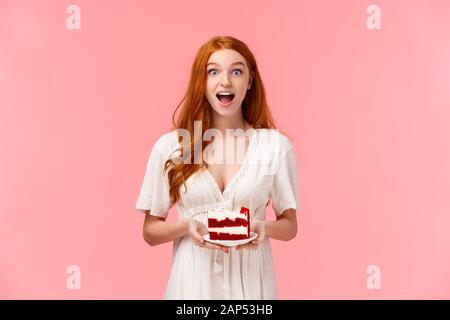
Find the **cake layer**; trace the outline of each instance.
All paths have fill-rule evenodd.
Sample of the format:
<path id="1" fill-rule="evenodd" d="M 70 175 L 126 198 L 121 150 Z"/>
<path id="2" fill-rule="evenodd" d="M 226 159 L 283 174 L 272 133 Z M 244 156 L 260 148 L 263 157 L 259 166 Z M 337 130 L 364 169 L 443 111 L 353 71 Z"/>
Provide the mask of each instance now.
<path id="1" fill-rule="evenodd" d="M 211 240 L 238 240 L 247 239 L 249 238 L 246 233 L 244 236 L 243 234 L 232 234 L 224 233 L 210 232 L 209 235 Z"/>
<path id="2" fill-rule="evenodd" d="M 223 220 L 211 219 L 213 218 L 208 218 L 208 223 L 209 227 L 233 227 L 242 226 L 247 227 L 248 223 L 248 219 L 237 218 L 234 220 L 230 220 L 228 217 Z"/>
<path id="3" fill-rule="evenodd" d="M 241 227 L 220 227 L 216 228 L 214 227 L 210 227 L 208 228 L 210 232 L 224 233 L 235 234 L 243 234 L 247 235 L 248 228 L 243 226 Z"/>

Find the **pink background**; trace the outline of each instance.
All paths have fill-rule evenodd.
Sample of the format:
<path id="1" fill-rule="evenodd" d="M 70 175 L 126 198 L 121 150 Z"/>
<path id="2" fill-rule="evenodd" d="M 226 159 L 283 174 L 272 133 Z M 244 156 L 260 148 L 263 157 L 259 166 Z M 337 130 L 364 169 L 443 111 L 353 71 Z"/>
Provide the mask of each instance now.
<path id="1" fill-rule="evenodd" d="M 32 1 L 0 0 L 0 298 L 58 299 L 103 298 L 162 299 L 170 269 L 172 242 L 151 248 L 142 239 L 143 214 L 134 210 L 148 155 L 155 140 L 170 128 L 172 113 L 186 89 L 190 67 L 197 49 L 213 35 L 233 35 L 247 43 L 256 56 L 277 125 L 291 136 L 298 157 L 300 205 L 298 235 L 292 242 L 272 241 L 276 263 L 280 299 L 387 299 L 450 298 L 450 90 L 450 2 L 445 0 L 395 1 L 219 1 Z M 382 30 L 368 30 L 366 8 L 373 3 L 381 7 Z M 81 30 L 66 29 L 67 5 L 76 4 L 81 7 Z M 368 265 L 379 265 L 381 272 L 381 289 L 369 290 L 366 284 Z M 68 265 L 81 267 L 81 290 L 71 290 L 66 287 Z M 173 207 L 168 220 L 176 220 L 176 211 Z"/>

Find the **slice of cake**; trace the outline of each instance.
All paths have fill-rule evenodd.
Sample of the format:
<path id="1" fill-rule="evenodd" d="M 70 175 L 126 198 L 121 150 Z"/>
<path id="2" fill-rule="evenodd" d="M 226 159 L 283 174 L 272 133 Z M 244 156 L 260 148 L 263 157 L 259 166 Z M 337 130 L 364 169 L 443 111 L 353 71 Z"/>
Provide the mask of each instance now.
<path id="1" fill-rule="evenodd" d="M 208 211 L 208 229 L 211 240 L 235 240 L 248 239 L 250 236 L 250 213 L 248 208 L 243 207 L 234 210 L 224 207 L 215 208 Z"/>

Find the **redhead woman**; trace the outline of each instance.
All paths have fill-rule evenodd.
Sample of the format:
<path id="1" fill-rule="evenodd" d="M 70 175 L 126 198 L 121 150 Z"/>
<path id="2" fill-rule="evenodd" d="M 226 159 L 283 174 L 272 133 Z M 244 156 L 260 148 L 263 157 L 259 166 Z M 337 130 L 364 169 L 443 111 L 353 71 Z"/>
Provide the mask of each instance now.
<path id="1" fill-rule="evenodd" d="M 288 241 L 294 238 L 297 232 L 296 212 L 299 208 L 295 151 L 290 139 L 276 128 L 267 103 L 263 84 L 254 56 L 245 43 L 235 38 L 227 36 L 216 36 L 201 46 L 193 63 L 187 92 L 175 111 L 173 119 L 174 127 L 169 131 L 161 134 L 153 146 L 147 164 L 142 186 L 135 208 L 145 214 L 143 233 L 145 241 L 152 246 L 173 241 L 173 255 L 171 269 L 164 299 L 278 299 L 271 239 Z M 250 242 L 234 246 L 228 246 L 208 240 L 207 216 L 208 210 L 223 206 L 230 209 L 245 207 L 250 210 L 250 230 L 258 235 Z M 179 218 L 173 222 L 166 221 L 169 211 L 175 204 Z M 266 220 L 266 209 L 271 202 L 277 220 Z M 175 114 L 181 106 L 180 112 L 175 122 Z"/>

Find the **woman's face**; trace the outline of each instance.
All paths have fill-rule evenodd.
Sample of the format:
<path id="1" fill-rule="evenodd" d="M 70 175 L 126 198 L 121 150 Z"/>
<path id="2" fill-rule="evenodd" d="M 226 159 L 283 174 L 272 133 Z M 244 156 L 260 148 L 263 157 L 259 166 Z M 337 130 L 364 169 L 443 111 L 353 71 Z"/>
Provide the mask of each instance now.
<path id="1" fill-rule="evenodd" d="M 226 116 L 231 116 L 240 111 L 242 102 L 244 99 L 247 91 L 251 86 L 251 82 L 253 78 L 247 66 L 245 58 L 241 54 L 234 50 L 230 49 L 222 49 L 213 53 L 208 60 L 206 69 L 207 75 L 206 96 L 211 106 L 219 115 Z"/>

